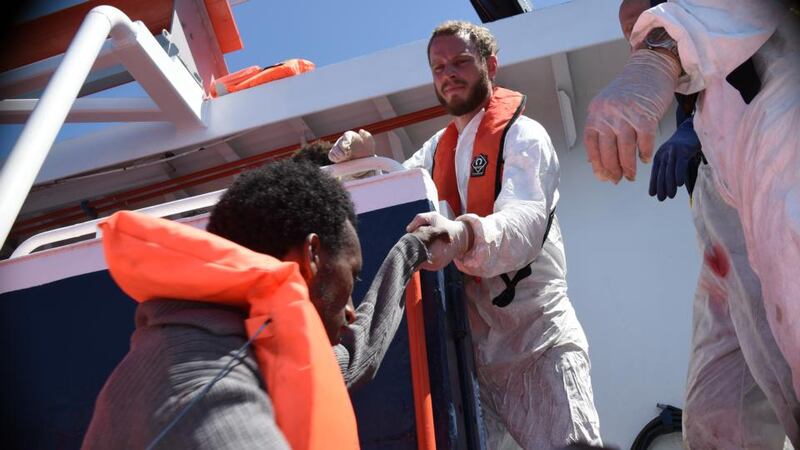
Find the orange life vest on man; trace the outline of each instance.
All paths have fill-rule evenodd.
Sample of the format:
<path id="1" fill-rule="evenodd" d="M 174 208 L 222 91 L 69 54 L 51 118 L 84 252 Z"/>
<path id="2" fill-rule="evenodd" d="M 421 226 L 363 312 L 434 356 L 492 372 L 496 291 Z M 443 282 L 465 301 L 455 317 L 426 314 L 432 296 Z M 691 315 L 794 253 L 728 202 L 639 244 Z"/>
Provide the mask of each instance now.
<path id="1" fill-rule="evenodd" d="M 319 316 L 309 298 L 307 287 L 296 263 L 283 262 L 272 257 L 252 251 L 216 235 L 175 222 L 129 211 L 120 211 L 100 224 L 105 255 L 110 274 L 123 291 L 138 302 L 162 298 L 192 300 L 238 307 L 249 314 L 244 325 L 253 342 L 253 352 L 274 408 L 277 424 L 293 449 L 315 450 L 332 448 L 357 449 L 359 445 L 355 417 L 344 380 Z"/>
<path id="2" fill-rule="evenodd" d="M 494 212 L 494 203 L 502 188 L 503 154 L 505 139 L 509 129 L 524 110 L 526 102 L 526 96 L 516 91 L 495 87 L 490 98 L 478 128 L 473 146 L 466 206 L 466 211 L 461 211 L 461 202 L 455 171 L 455 155 L 459 134 L 454 122 L 449 124 L 439 139 L 434 154 L 431 174 L 441 200 L 445 199 L 456 216 L 466 213 L 474 213 L 484 218 Z M 500 274 L 507 288 L 491 301 L 498 307 L 505 307 L 514 300 L 516 284 L 532 274 L 531 263 L 516 271 L 512 279 L 508 274 Z M 554 215 L 554 211 L 550 211 L 542 244 L 546 241 Z"/>
<path id="3" fill-rule="evenodd" d="M 456 216 L 466 213 L 474 213 L 482 217 L 487 216 L 493 212 L 494 202 L 502 189 L 503 149 L 506 135 L 509 129 L 525 108 L 526 96 L 516 91 L 495 87 L 478 128 L 473 146 L 466 207 L 467 211 L 462 211 L 455 170 L 455 153 L 459 134 L 454 122 L 449 124 L 440 138 L 435 149 L 431 174 L 438 191 L 440 200 L 446 200 Z"/>

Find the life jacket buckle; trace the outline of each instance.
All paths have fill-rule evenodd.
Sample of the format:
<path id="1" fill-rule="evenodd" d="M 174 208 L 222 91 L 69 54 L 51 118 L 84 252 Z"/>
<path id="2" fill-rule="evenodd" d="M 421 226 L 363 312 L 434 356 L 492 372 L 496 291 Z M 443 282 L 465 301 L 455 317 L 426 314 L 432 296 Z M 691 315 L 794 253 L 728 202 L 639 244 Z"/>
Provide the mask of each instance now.
<path id="1" fill-rule="evenodd" d="M 507 287 L 496 297 L 492 301 L 493 304 L 498 307 L 506 307 L 512 302 L 515 296 L 515 288 L 518 283 L 532 274 L 531 264 L 529 264 L 515 273 L 514 279 L 510 279 L 507 274 L 502 274 L 501 277 Z"/>

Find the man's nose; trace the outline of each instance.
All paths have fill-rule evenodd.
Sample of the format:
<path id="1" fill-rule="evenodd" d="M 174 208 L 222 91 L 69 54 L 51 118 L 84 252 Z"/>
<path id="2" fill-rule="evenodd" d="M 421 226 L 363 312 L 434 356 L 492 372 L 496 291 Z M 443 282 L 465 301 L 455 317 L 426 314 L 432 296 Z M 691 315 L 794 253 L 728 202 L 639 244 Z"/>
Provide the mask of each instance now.
<path id="1" fill-rule="evenodd" d="M 355 309 L 351 299 L 345 307 L 345 318 L 348 325 L 354 323 L 356 319 Z"/>

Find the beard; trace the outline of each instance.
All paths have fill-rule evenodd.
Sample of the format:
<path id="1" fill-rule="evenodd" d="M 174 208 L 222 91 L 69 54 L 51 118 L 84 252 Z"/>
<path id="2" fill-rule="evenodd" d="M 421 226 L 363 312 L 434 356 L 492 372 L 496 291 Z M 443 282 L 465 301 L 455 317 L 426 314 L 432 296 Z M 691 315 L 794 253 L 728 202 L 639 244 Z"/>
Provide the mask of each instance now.
<path id="1" fill-rule="evenodd" d="M 486 99 L 489 95 L 489 80 L 488 73 L 483 71 L 480 78 L 469 91 L 466 99 L 447 102 L 438 89 L 435 89 L 436 96 L 442 106 L 444 106 L 450 115 L 457 117 L 470 113 L 477 109 Z"/>

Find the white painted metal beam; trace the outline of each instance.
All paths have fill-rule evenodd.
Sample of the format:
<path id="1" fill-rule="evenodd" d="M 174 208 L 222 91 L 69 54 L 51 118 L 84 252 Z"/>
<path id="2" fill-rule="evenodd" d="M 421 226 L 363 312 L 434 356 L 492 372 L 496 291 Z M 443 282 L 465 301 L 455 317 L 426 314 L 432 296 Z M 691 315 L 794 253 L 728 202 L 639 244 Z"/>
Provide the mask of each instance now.
<path id="1" fill-rule="evenodd" d="M 83 98 L 76 99 L 66 118 L 65 122 L 150 122 L 167 120 L 165 116 L 155 102 L 148 98 Z M 0 101 L 0 123 L 4 124 L 15 123 L 25 123 L 38 103 L 39 99 L 12 99 Z"/>
<path id="2" fill-rule="evenodd" d="M 576 124 L 573 111 L 574 99 L 574 87 L 568 60 L 566 53 L 558 53 L 550 57 L 551 64 L 556 85 L 556 90 L 566 142 L 569 148 L 574 147 L 577 139 L 577 135 Z"/>
<path id="3" fill-rule="evenodd" d="M 206 148 L 216 152 L 227 162 L 232 162 L 240 160 L 241 156 L 228 142 L 222 141 Z"/>
<path id="4" fill-rule="evenodd" d="M 189 195 L 186 190 L 181 189 L 173 192 L 164 193 L 163 196 L 165 202 L 170 202 L 181 199 L 189 197 Z M 169 163 L 171 162 L 165 162 L 162 167 L 164 174 L 164 181 L 173 179 L 175 176 L 176 170 L 174 166 Z"/>
<path id="5" fill-rule="evenodd" d="M 300 142 L 302 146 L 306 145 L 309 141 L 313 141 L 317 139 L 317 135 L 311 128 L 307 121 L 300 117 L 299 117 L 288 120 L 289 125 L 291 126 L 296 133 L 300 135 Z"/>
<path id="6" fill-rule="evenodd" d="M 406 157 L 406 149 L 413 151 L 413 145 L 405 130 L 402 128 L 387 132 L 393 158 L 398 161 L 405 161 Z M 388 97 L 380 97 L 372 100 L 375 105 L 382 120 L 393 118 L 398 115 L 394 107 Z"/>
<path id="7" fill-rule="evenodd" d="M 171 123 L 178 128 L 202 128 L 204 125 L 201 118 L 204 92 L 198 83 L 180 62 L 170 58 L 142 22 L 135 22 L 130 30 L 112 30 L 111 34 L 115 43 L 115 54 L 126 68 L 159 107 Z"/>
<path id="8" fill-rule="evenodd" d="M 50 78 L 62 62 L 65 55 L 57 55 L 46 59 L 1 73 L 0 74 L 0 98 L 7 99 L 37 91 L 45 87 Z M 90 70 L 97 71 L 110 68 L 119 65 L 119 61 L 113 54 L 113 42 L 106 40 Z"/>
<path id="9" fill-rule="evenodd" d="M 551 56 L 550 58 L 557 90 L 564 90 L 570 97 L 574 97 L 574 88 L 568 60 L 566 53 L 559 53 Z"/>
<path id="10" fill-rule="evenodd" d="M 191 71 L 196 71 L 201 78 L 204 88 L 208 92 L 212 76 L 218 78 L 228 73 L 228 70 L 205 5 L 204 0 L 174 0 L 174 13 L 170 35 L 170 39 L 179 49 L 178 55 Z"/>

